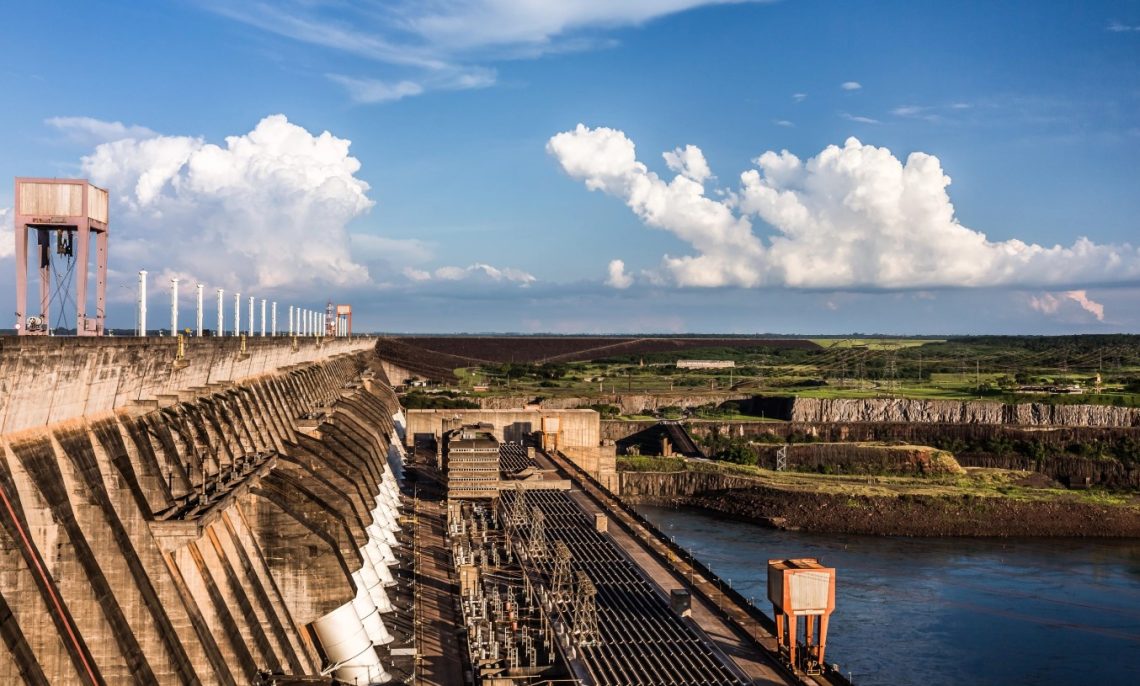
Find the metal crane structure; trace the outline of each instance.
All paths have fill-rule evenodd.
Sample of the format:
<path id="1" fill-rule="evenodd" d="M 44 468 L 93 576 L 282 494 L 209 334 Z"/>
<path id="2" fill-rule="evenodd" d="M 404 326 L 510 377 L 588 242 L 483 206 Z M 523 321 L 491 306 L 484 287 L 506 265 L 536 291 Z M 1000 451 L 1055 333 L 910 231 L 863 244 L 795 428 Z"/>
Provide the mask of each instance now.
<path id="1" fill-rule="evenodd" d="M 53 328 L 64 328 L 65 303 L 72 301 L 76 308 L 75 330 L 78 336 L 99 336 L 104 333 L 107 273 L 109 213 L 109 196 L 107 191 L 92 185 L 84 179 L 15 178 L 16 330 L 21 335 L 49 335 Z M 38 310 L 27 311 L 29 231 L 36 231 L 40 294 Z M 95 240 L 95 304 L 93 312 L 88 309 L 89 267 L 93 233 Z M 56 327 L 51 322 L 53 304 L 60 308 Z"/>

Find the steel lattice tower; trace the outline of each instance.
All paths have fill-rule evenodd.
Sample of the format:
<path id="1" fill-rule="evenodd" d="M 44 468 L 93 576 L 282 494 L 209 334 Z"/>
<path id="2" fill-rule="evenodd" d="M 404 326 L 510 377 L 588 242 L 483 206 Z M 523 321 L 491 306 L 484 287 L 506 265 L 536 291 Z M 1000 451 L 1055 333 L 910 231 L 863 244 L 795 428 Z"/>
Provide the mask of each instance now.
<path id="1" fill-rule="evenodd" d="M 554 543 L 554 559 L 551 580 L 551 593 L 555 602 L 561 603 L 569 600 L 572 590 L 571 561 L 572 555 L 565 542 L 559 540 Z"/>
<path id="2" fill-rule="evenodd" d="M 532 509 L 531 514 L 531 524 L 529 534 L 528 547 L 528 551 L 532 558 L 541 558 L 545 557 L 547 553 L 545 533 L 545 517 L 542 511 L 537 507 Z"/>
<path id="3" fill-rule="evenodd" d="M 508 524 L 513 527 L 518 527 L 527 523 L 527 512 L 525 492 L 521 484 L 516 484 L 515 496 L 508 517 Z"/>
<path id="4" fill-rule="evenodd" d="M 599 638 L 598 622 L 595 598 L 597 592 L 596 588 L 584 571 L 578 571 L 573 613 L 573 630 L 577 637 L 577 644 L 582 645 L 594 644 Z"/>

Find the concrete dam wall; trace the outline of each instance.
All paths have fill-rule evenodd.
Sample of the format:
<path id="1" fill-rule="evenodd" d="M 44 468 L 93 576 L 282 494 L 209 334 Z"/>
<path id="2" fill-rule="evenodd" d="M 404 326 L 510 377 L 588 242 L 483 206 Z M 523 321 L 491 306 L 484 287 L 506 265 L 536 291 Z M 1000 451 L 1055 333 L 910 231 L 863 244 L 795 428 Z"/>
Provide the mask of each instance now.
<path id="1" fill-rule="evenodd" d="M 401 410 L 386 385 L 366 372 L 370 340 L 252 340 L 243 353 L 237 339 L 193 340 L 179 360 L 176 340 L 0 339 L 0 418 L 0 565 L 0 684 L 250 684 L 261 670 L 314 676 L 333 662 L 341 663 L 338 675 L 363 675 L 362 684 L 386 680 L 376 646 L 392 639 L 382 620 L 395 632 L 399 620 L 384 591 L 395 593 L 393 576 L 368 557 L 391 557 L 391 548 L 378 546 L 377 521 L 392 523 L 392 450 L 399 450 L 394 420 Z M 330 640 L 329 615 L 354 632 L 342 642 Z M 355 617 L 342 622 L 346 606 Z"/>
<path id="2" fill-rule="evenodd" d="M 372 350 L 376 338 L 299 338 L 294 341 L 282 338 L 186 338 L 180 357 L 178 339 L 167 337 L 129 338 L 0 337 L 0 435 L 124 408 L 137 401 L 161 402 L 192 397 L 259 374 L 279 371 L 290 366 L 327 359 L 338 354 Z"/>

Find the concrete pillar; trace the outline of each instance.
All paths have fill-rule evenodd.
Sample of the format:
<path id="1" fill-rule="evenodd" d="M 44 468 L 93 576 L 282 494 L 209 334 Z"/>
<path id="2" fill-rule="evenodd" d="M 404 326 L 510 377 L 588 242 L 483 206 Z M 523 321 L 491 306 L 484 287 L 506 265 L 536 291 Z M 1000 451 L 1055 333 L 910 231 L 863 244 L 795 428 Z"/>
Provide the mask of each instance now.
<path id="1" fill-rule="evenodd" d="M 254 307 L 255 299 L 252 295 L 248 299 L 248 337 L 251 338 L 254 336 L 255 319 Z"/>
<path id="2" fill-rule="evenodd" d="M 238 337 L 241 331 L 240 327 L 241 301 L 241 296 L 240 292 L 236 292 L 234 296 L 234 326 L 233 333 L 234 337 Z"/>
<path id="3" fill-rule="evenodd" d="M 215 335 L 219 337 L 224 336 L 224 302 L 223 298 L 224 294 L 224 289 L 218 287 L 217 292 L 217 323 L 215 333 Z"/>
<path id="4" fill-rule="evenodd" d="M 267 300 L 263 298 L 261 301 L 261 324 L 260 333 L 261 337 L 265 337 L 267 330 Z"/>
<path id="5" fill-rule="evenodd" d="M 141 337 L 145 337 L 147 332 L 147 270 L 139 270 L 138 300 L 138 328 L 137 335 Z"/>
<path id="6" fill-rule="evenodd" d="M 170 280 L 172 285 L 171 290 L 172 297 L 171 304 L 171 336 L 176 336 L 178 331 L 178 288 L 179 278 L 174 278 Z"/>
<path id="7" fill-rule="evenodd" d="M 196 286 L 197 311 L 196 314 L 196 336 L 200 338 L 203 334 L 203 318 L 204 314 L 203 309 L 203 284 L 199 283 Z"/>
<path id="8" fill-rule="evenodd" d="M 277 334 L 277 302 L 271 302 L 271 335 L 275 337 Z"/>

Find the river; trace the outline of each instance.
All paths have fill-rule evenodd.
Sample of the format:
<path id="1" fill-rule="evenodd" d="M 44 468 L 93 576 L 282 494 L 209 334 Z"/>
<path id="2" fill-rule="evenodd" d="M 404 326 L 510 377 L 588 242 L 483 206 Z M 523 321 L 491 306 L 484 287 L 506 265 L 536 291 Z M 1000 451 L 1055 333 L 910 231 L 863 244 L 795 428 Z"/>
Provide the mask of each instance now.
<path id="1" fill-rule="evenodd" d="M 702 511 L 640 506 L 639 511 L 772 616 L 764 591 L 768 558 L 813 557 L 837 569 L 836 609 L 829 629 L 827 662 L 837 662 L 858 686 L 884 686 L 1096 684 L 1100 686 L 1140 684 L 1140 540 L 902 538 L 811 534 L 781 531 L 743 522 L 729 521 Z"/>

